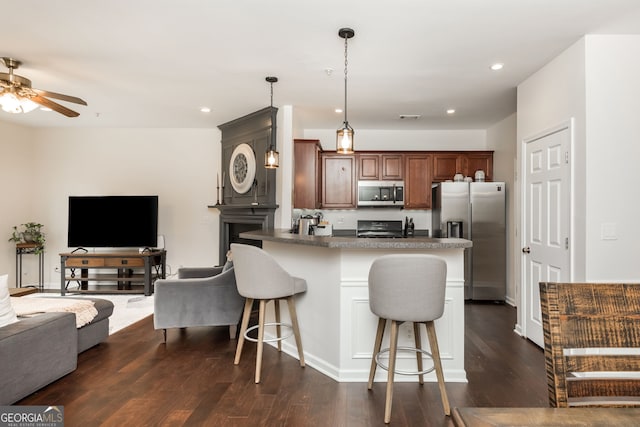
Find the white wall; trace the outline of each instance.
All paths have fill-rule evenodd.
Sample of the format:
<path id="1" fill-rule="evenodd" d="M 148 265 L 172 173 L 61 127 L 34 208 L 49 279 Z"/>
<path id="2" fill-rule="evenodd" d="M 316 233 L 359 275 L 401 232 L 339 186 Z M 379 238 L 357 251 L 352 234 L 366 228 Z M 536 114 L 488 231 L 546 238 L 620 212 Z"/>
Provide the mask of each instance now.
<path id="1" fill-rule="evenodd" d="M 515 113 L 487 129 L 487 149 L 494 151 L 493 163 L 494 169 L 494 181 L 505 181 L 507 190 L 506 195 L 507 257 L 507 278 L 506 301 L 512 305 L 518 305 L 516 285 L 519 281 L 515 278 L 514 258 L 513 254 L 519 253 L 518 249 L 519 243 L 516 238 L 516 225 L 518 221 L 515 213 L 516 175 L 515 171 L 517 154 L 516 149 L 516 115 Z"/>
<path id="2" fill-rule="evenodd" d="M 356 150 L 388 151 L 431 150 L 487 150 L 486 133 L 485 129 L 469 130 L 403 130 L 398 131 L 388 130 L 356 129 L 354 143 Z M 304 139 L 319 139 L 324 150 L 330 151 L 335 150 L 336 138 L 336 129 L 304 129 Z"/>
<path id="3" fill-rule="evenodd" d="M 47 236 L 45 267 L 45 283 L 51 287 L 59 287 L 58 273 L 54 271 L 59 264 L 59 253 L 67 250 L 66 236 L 67 228 L 67 201 L 69 195 L 114 195 L 157 194 L 159 198 L 159 233 L 165 236 L 168 263 L 172 273 L 180 266 L 203 266 L 216 264 L 218 259 L 218 211 L 206 207 L 215 204 L 215 179 L 220 161 L 220 132 L 216 129 L 74 129 L 47 128 L 33 130 L 33 149 L 30 161 L 33 166 L 33 181 L 29 187 L 14 178 L 12 184 L 31 188 L 21 202 L 27 205 L 33 204 L 38 221 L 44 223 Z M 23 223 L 29 210 L 21 206 L 17 210 Z"/>
<path id="4" fill-rule="evenodd" d="M 584 174 L 586 136 L 585 77 L 585 42 L 582 38 L 518 86 L 517 111 L 517 163 L 518 171 L 522 164 L 523 141 L 573 118 L 574 122 L 574 143 L 572 147 L 572 198 L 573 220 L 576 232 L 571 237 L 573 259 L 572 263 L 573 273 L 572 280 L 584 280 L 584 270 L 585 236 L 583 231 L 585 222 L 585 199 Z M 518 235 L 518 245 L 522 245 L 521 236 L 521 181 L 516 189 L 515 205 Z M 520 302 L 523 283 L 521 282 L 522 254 L 517 251 L 518 255 L 515 260 L 516 298 Z M 523 311 L 518 309 L 518 329 L 524 326 Z"/>
<path id="5" fill-rule="evenodd" d="M 638 281 L 640 277 L 640 264 L 638 260 L 640 240 L 640 229 L 637 225 L 640 214 L 637 180 L 637 160 L 640 156 L 640 122 L 637 117 L 640 106 L 640 82 L 637 77 L 640 72 L 640 36 L 589 35 L 577 42 L 519 86 L 517 111 L 518 165 L 521 166 L 522 146 L 521 141 L 572 118 L 574 122 L 574 138 L 572 147 L 573 234 L 571 238 L 573 274 L 573 281 Z M 602 240 L 601 233 L 602 225 L 613 225 L 617 231 L 617 240 Z M 518 194 L 517 209 L 521 205 Z"/>
<path id="6" fill-rule="evenodd" d="M 0 211 L 0 275 L 9 274 L 9 287 L 15 287 L 15 243 L 7 241 L 11 235 L 13 226 L 28 222 L 44 222 L 44 218 L 40 210 L 34 209 L 35 199 L 32 194 L 33 183 L 38 171 L 38 165 L 35 159 L 35 148 L 33 140 L 33 130 L 28 128 L 0 121 L 0 193 L 3 198 Z M 26 269 L 30 264 L 37 265 L 33 256 L 23 256 Z M 37 275 L 33 281 L 37 283 Z M 37 273 L 37 268 L 33 271 Z"/>
<path id="7" fill-rule="evenodd" d="M 638 159 L 640 159 L 640 78 L 640 36 L 621 36 L 603 35 L 586 37 L 586 99 L 587 132 L 585 189 L 586 197 L 586 222 L 584 232 L 586 239 L 585 278 L 595 281 L 640 281 L 640 229 L 638 225 L 640 214 Z M 606 224 L 613 225 L 617 231 L 617 240 L 602 240 L 601 229 Z"/>
<path id="8" fill-rule="evenodd" d="M 520 168 L 522 155 L 522 141 L 569 120 L 574 118 L 574 142 L 572 148 L 572 186 L 574 234 L 571 238 L 573 261 L 573 280 L 584 280 L 585 276 L 584 258 L 586 237 L 584 232 L 585 228 L 586 189 L 585 184 L 586 132 L 585 81 L 585 40 L 581 39 L 524 82 L 518 86 L 517 117 L 517 138 L 518 164 Z M 518 192 L 516 205 L 519 210 L 521 203 Z M 520 270 L 516 277 L 520 279 Z M 518 210 L 518 218 L 522 217 Z M 522 285 L 518 284 L 518 291 Z"/>

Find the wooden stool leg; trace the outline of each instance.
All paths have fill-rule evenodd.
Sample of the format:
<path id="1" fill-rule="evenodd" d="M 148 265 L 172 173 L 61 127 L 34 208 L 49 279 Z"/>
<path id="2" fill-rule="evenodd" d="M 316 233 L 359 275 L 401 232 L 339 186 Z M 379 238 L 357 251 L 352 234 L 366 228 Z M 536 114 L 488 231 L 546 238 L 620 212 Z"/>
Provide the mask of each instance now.
<path id="1" fill-rule="evenodd" d="M 443 372 L 437 339 L 434 321 L 430 321 L 425 323 L 429 340 L 432 356 L 436 373 L 441 395 L 444 411 L 447 416 L 450 416 L 450 408 L 445 385 Z"/>
<path id="2" fill-rule="evenodd" d="M 390 421 L 393 395 L 393 389 L 394 375 L 396 360 L 397 349 L 398 333 L 398 321 L 392 320 L 391 326 L 389 359 L 388 368 L 388 379 L 386 393 L 385 412 L 384 421 L 387 425 Z"/>
<path id="3" fill-rule="evenodd" d="M 253 299 L 247 298 L 245 301 L 245 303 L 241 325 L 235 357 L 234 362 L 235 365 L 239 364 L 240 359 L 245 339 L 245 335 L 248 325 L 252 309 Z"/>
<path id="4" fill-rule="evenodd" d="M 422 349 L 421 342 L 420 327 L 419 329 L 420 324 L 413 321 L 412 325 L 414 334 L 415 347 L 418 349 Z M 420 372 L 423 370 L 423 358 L 421 352 L 416 352 L 417 362 L 417 367 Z M 419 373 L 419 383 L 424 385 L 424 375 Z"/>
<path id="5" fill-rule="evenodd" d="M 264 343 L 264 326 L 265 320 L 266 300 L 261 299 L 259 305 L 259 322 L 258 327 L 257 350 L 256 361 L 255 384 L 260 382 L 262 359 Z"/>
<path id="6" fill-rule="evenodd" d="M 375 341 L 374 342 L 374 346 L 372 354 L 372 359 L 369 378 L 368 385 L 368 389 L 371 391 L 377 367 L 377 364 L 375 358 L 380 351 L 383 337 L 384 330 L 386 325 L 386 319 L 379 318 Z"/>
<path id="7" fill-rule="evenodd" d="M 282 349 L 281 346 L 281 328 L 280 324 L 281 320 L 280 311 L 280 307 L 279 300 L 275 298 L 274 303 L 275 315 L 276 329 L 277 339 L 278 337 L 277 344 L 277 348 L 280 353 Z"/>
<path id="8" fill-rule="evenodd" d="M 295 306 L 295 297 L 290 295 L 287 299 L 287 304 L 289 311 L 290 316 L 299 357 L 300 365 L 301 367 L 305 367 L 304 353 L 302 345 L 301 336 Z"/>

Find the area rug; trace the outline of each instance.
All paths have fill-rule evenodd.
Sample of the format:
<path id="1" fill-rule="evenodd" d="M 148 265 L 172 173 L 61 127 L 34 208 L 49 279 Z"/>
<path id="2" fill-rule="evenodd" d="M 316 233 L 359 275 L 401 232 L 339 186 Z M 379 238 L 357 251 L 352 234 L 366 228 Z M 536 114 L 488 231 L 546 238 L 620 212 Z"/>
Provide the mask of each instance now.
<path id="1" fill-rule="evenodd" d="M 77 294 L 71 295 L 67 294 L 64 298 L 97 298 L 109 300 L 114 304 L 114 310 L 109 320 L 109 333 L 110 335 L 152 314 L 153 312 L 154 296 L 134 295 L 128 294 L 124 295 L 106 294 Z M 60 297 L 60 294 L 50 293 L 44 294 L 31 294 L 20 298 L 41 297 Z"/>

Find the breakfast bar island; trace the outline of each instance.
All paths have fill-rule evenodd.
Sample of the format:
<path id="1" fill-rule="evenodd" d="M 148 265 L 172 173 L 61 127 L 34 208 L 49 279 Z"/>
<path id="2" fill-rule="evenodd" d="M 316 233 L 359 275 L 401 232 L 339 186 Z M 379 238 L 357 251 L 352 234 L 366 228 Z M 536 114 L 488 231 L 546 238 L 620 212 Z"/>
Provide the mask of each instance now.
<path id="1" fill-rule="evenodd" d="M 377 324 L 377 317 L 370 312 L 368 300 L 368 271 L 374 259 L 386 254 L 419 253 L 441 256 L 447 263 L 447 283 L 444 315 L 435 322 L 445 379 L 451 382 L 467 382 L 464 364 L 464 249 L 473 245 L 469 240 L 454 238 L 409 237 L 396 239 L 318 236 L 293 234 L 286 230 L 257 230 L 240 233 L 240 238 L 262 241 L 262 248 L 269 253 L 291 274 L 306 279 L 308 286 L 307 292 L 296 296 L 296 308 L 299 321 L 306 364 L 339 382 L 367 382 Z M 398 346 L 414 347 L 411 324 L 403 324 L 400 329 Z M 397 369 L 415 370 L 415 353 L 398 353 Z M 283 351 L 297 358 L 297 351 L 292 337 L 282 343 Z M 417 381 L 417 376 L 396 375 L 396 381 Z M 377 369 L 376 381 L 386 381 L 386 371 Z M 289 320 L 287 310 L 282 307 L 282 319 L 286 324 Z M 428 341 L 424 331 L 421 327 L 423 345 L 428 350 Z M 435 372 L 425 375 L 425 380 L 436 381 Z M 268 310 L 271 322 L 273 310 Z M 268 329 L 264 335 L 274 334 Z M 389 345 L 383 341 L 383 348 Z"/>

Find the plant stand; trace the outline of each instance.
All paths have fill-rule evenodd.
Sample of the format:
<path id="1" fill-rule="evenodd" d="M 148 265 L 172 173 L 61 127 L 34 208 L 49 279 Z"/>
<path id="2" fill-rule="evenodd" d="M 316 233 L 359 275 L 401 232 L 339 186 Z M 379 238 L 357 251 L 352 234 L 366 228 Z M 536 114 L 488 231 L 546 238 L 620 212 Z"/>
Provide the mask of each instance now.
<path id="1" fill-rule="evenodd" d="M 16 288 L 22 288 L 22 254 L 33 254 L 38 256 L 38 289 L 43 292 L 44 286 L 43 278 L 44 264 L 44 247 L 36 243 L 18 243 L 16 246 Z"/>

